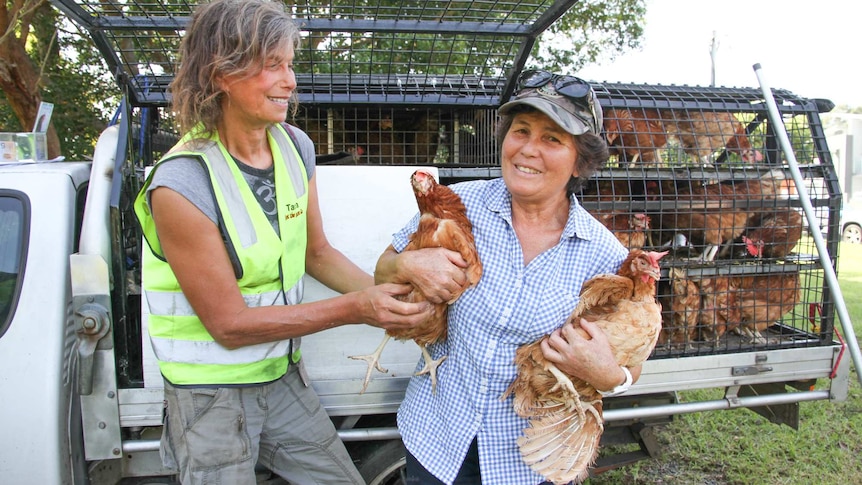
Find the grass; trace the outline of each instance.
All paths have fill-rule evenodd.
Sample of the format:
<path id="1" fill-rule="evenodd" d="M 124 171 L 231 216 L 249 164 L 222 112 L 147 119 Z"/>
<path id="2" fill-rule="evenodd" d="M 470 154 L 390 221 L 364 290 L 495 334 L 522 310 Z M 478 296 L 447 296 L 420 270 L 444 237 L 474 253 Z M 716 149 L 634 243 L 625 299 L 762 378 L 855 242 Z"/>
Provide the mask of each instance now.
<path id="1" fill-rule="evenodd" d="M 746 484 L 771 485 L 817 483 L 827 485 L 860 484 L 862 479 L 862 394 L 855 367 L 851 364 L 849 399 L 841 402 L 819 401 L 801 403 L 799 431 L 783 425 L 777 425 L 746 409 L 696 413 L 678 416 L 669 424 L 658 428 L 656 434 L 661 447 L 660 456 L 604 473 L 587 481 L 588 485 L 693 484 L 727 485 Z M 839 250 L 839 283 L 857 337 L 862 334 L 862 274 L 862 245 L 842 244 Z M 680 401 L 719 399 L 724 395 L 720 389 L 680 392 Z M 826 389 L 828 382 L 818 382 L 817 389 Z M 845 358 L 851 359 L 849 352 L 845 352 Z"/>

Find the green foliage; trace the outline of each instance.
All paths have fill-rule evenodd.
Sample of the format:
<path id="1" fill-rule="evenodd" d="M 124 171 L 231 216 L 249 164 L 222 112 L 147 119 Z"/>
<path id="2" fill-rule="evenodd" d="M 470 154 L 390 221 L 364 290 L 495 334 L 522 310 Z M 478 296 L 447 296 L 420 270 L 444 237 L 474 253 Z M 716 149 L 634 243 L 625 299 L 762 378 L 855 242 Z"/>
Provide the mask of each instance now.
<path id="1" fill-rule="evenodd" d="M 452 34 L 441 36 L 429 33 L 393 32 L 332 32 L 314 34 L 307 37 L 298 54 L 299 63 L 310 66 L 315 72 L 349 72 L 362 75 L 389 74 L 395 65 L 399 71 L 439 75 L 495 75 L 516 56 L 518 46 L 509 39 L 489 38 L 477 40 L 473 34 Z M 617 54 L 638 47 L 643 30 L 641 25 L 646 11 L 645 0 L 584 0 L 577 3 L 548 29 L 534 46 L 528 65 L 555 70 L 572 72 L 603 55 L 611 59 Z M 358 3 L 368 3 L 366 11 L 381 18 L 396 18 L 400 8 L 405 8 L 401 0 L 384 0 L 372 2 L 341 1 L 330 4 L 334 13 L 340 9 L 355 15 Z M 443 20 L 455 16 L 469 15 L 471 2 L 442 2 L 421 6 L 421 18 Z M 522 12 L 516 11 L 513 15 L 531 19 L 532 7 L 525 5 Z M 491 23 L 494 19 L 485 12 L 477 12 L 477 18 Z M 414 10 L 406 15 L 419 15 Z"/>
<path id="2" fill-rule="evenodd" d="M 55 9 L 47 6 L 38 10 L 31 27 L 34 41 L 28 43 L 28 53 L 36 66 L 42 69 L 40 83 L 42 101 L 54 103 L 52 123 L 60 139 L 62 155 L 68 160 L 79 160 L 91 158 L 97 138 L 106 125 L 109 114 L 103 111 L 117 104 L 119 90 L 108 75 L 104 62 L 89 38 L 74 30 L 65 31 L 61 28 L 72 26 Z M 0 130 L 5 131 L 30 131 L 31 127 L 22 127 L 5 98 L 0 99 Z"/>
<path id="3" fill-rule="evenodd" d="M 672 423 L 659 429 L 656 434 L 662 448 L 660 457 L 644 461 L 602 474 L 588 481 L 588 485 L 641 485 L 661 483 L 667 485 L 699 484 L 730 485 L 755 483 L 769 485 L 818 483 L 828 485 L 862 483 L 862 407 L 862 390 L 857 379 L 857 372 L 851 364 L 849 397 L 843 402 L 815 401 L 800 404 L 800 426 L 798 431 L 782 425 L 776 425 L 746 409 L 688 414 L 676 417 Z M 839 262 L 839 282 L 857 337 L 862 331 L 862 302 L 852 296 L 862 293 L 862 245 L 841 244 Z M 703 401 L 723 398 L 720 389 L 680 392 L 680 401 Z M 818 382 L 818 389 L 824 389 L 829 382 Z M 849 352 L 845 352 L 844 359 L 851 359 Z"/>
<path id="4" fill-rule="evenodd" d="M 541 41 L 534 47 L 529 65 L 564 72 L 575 72 L 584 65 L 595 62 L 599 59 L 613 60 L 618 55 L 639 47 L 642 35 L 646 6 L 645 0 L 584 0 L 577 3 L 542 35 Z"/>
<path id="5" fill-rule="evenodd" d="M 459 76 L 465 75 L 498 76 L 501 66 L 510 66 L 519 46 L 510 39 L 482 38 L 460 33 L 438 36 L 428 33 L 392 32 L 332 32 L 309 34 L 298 54 L 299 68 L 318 72 L 330 70 L 358 74 L 387 74 L 394 70 L 429 74 Z M 91 156 L 94 143 L 121 95 L 89 35 L 78 31 L 52 7 L 46 3 L 38 12 L 32 24 L 33 40 L 27 43 L 28 51 L 36 66 L 42 66 L 40 87 L 42 100 L 55 104 L 53 121 L 61 142 L 61 150 L 66 159 L 81 159 Z M 639 46 L 646 0 L 585 0 L 577 3 L 546 31 L 533 48 L 529 65 L 571 72 L 603 55 L 612 58 L 617 54 Z M 487 12 L 470 10 L 492 6 L 461 1 L 434 3 L 416 6 L 397 0 L 340 0 L 318 8 L 336 15 L 355 16 L 357 12 L 366 12 L 369 18 L 397 19 L 404 15 L 427 19 L 447 19 L 465 20 L 475 13 L 475 21 L 494 22 Z M 153 31 L 133 39 L 139 46 L 123 55 L 145 56 L 129 65 L 149 65 L 172 66 L 176 37 L 166 40 Z M 0 102 L 0 127 L 7 131 L 26 131 L 30 127 L 22 127 L 3 98 Z M 536 20 L 533 6 L 527 4 L 514 8 L 513 17 Z M 127 6 L 130 11 L 147 8 L 142 3 Z M 296 11 L 297 17 L 304 17 L 308 12 Z M 297 9 L 307 8 L 302 5 L 293 5 Z"/>

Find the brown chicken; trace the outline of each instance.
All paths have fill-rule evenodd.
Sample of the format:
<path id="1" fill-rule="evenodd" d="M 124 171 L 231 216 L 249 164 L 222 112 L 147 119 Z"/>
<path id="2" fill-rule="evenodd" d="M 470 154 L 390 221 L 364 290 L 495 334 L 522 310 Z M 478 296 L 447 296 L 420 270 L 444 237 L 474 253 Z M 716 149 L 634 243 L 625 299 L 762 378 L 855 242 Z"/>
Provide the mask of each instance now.
<path id="1" fill-rule="evenodd" d="M 728 251 L 733 241 L 741 235 L 752 217 L 763 210 L 763 205 L 757 206 L 765 200 L 774 199 L 780 182 L 784 177 L 782 170 L 774 170 L 762 175 L 760 179 L 749 179 L 698 186 L 684 187 L 676 193 L 650 194 L 650 200 L 672 203 L 673 209 L 663 210 L 657 214 L 658 224 L 662 231 L 672 231 L 685 236 L 690 244 L 700 245 L 705 247 L 699 258 L 703 261 L 713 261 L 720 247 L 726 244 Z"/>
<path id="2" fill-rule="evenodd" d="M 793 208 L 781 208 L 774 211 L 763 212 L 756 215 L 748 222 L 748 227 L 741 237 L 741 241 L 745 248 L 745 254 L 757 258 L 782 258 L 788 255 L 795 247 L 802 236 L 804 220 L 802 214 Z"/>
<path id="3" fill-rule="evenodd" d="M 623 245 L 629 249 L 641 249 L 646 243 L 646 233 L 649 229 L 649 217 L 642 213 L 632 213 L 628 211 L 616 210 L 607 211 L 603 210 L 589 210 L 590 214 L 611 231 Z"/>
<path id="4" fill-rule="evenodd" d="M 698 325 L 701 331 L 701 336 L 704 340 L 709 339 L 717 346 L 721 337 L 729 330 L 735 330 L 741 322 L 741 316 L 738 301 L 737 289 L 734 285 L 733 279 L 725 276 L 718 276 L 714 277 L 701 279 L 698 284 L 702 298 L 700 311 L 698 315 Z"/>
<path id="5" fill-rule="evenodd" d="M 668 278 L 660 282 L 658 300 L 662 307 L 662 329 L 659 339 L 659 344 L 668 344 L 685 347 L 697 338 L 697 325 L 701 307 L 701 297 L 700 290 L 693 280 L 689 278 L 683 268 L 669 268 L 668 273 Z"/>
<path id="6" fill-rule="evenodd" d="M 744 127 L 732 113 L 700 111 L 669 110 L 661 112 L 668 135 L 677 138 L 684 151 L 697 159 L 699 163 L 711 164 L 710 158 L 714 153 L 725 149 L 730 152 L 738 154 L 745 163 L 753 163 L 762 161 L 762 154 L 753 148 Z"/>
<path id="7" fill-rule="evenodd" d="M 519 416 L 529 419 L 529 425 L 518 442 L 523 459 L 535 471 L 556 484 L 583 480 L 588 475 L 588 467 L 594 462 L 603 430 L 602 398 L 598 391 L 585 381 L 567 375 L 543 357 L 540 341 L 521 346 L 516 353 L 517 376 L 503 397 L 514 395 L 513 408 Z M 577 328 L 584 337 L 589 337 L 579 324 L 581 318 L 597 323 L 607 336 L 617 361 L 621 366 L 636 367 L 646 360 L 654 348 L 661 329 L 661 307 L 655 300 L 656 282 L 660 276 L 659 259 L 667 253 L 648 252 L 633 249 L 616 274 L 604 274 L 593 277 L 584 284 L 578 304 L 566 323 Z"/>
<path id="8" fill-rule="evenodd" d="M 781 319 L 784 315 L 793 310 L 800 298 L 800 284 L 798 272 L 787 272 L 745 276 L 732 277 L 732 283 L 737 289 L 737 305 L 741 318 L 740 333 L 754 343 L 766 343 L 766 339 L 762 336 L 761 332 Z"/>
<path id="9" fill-rule="evenodd" d="M 622 166 L 624 163 L 633 164 L 637 163 L 661 165 L 660 149 L 667 145 L 667 135 L 662 118 L 657 110 L 649 109 L 607 109 L 604 113 L 604 127 L 610 154 L 616 156 Z"/>
<path id="10" fill-rule="evenodd" d="M 413 339 L 421 349 L 425 364 L 423 369 L 417 375 L 429 373 L 432 381 L 432 390 L 436 390 L 436 370 L 445 357 L 433 361 L 425 346 L 445 339 L 447 335 L 447 315 L 448 305 L 454 303 L 466 289 L 477 284 L 482 275 L 482 267 L 475 245 L 471 224 L 466 215 L 466 209 L 459 196 L 448 187 L 440 184 L 427 172 L 418 170 L 411 175 L 412 188 L 421 214 L 417 230 L 411 236 L 405 251 L 441 247 L 459 252 L 468 265 L 466 271 L 468 282 L 449 302 L 436 304 L 432 316 L 424 322 L 409 329 L 396 331 L 388 330 L 382 342 L 374 352 L 368 355 L 350 356 L 350 358 L 369 362 L 361 394 L 366 390 L 374 368 L 384 373 L 388 372 L 379 365 L 379 358 L 388 340 L 393 337 L 399 340 Z M 421 292 L 415 289 L 400 299 L 410 302 L 420 302 L 428 300 Z"/>

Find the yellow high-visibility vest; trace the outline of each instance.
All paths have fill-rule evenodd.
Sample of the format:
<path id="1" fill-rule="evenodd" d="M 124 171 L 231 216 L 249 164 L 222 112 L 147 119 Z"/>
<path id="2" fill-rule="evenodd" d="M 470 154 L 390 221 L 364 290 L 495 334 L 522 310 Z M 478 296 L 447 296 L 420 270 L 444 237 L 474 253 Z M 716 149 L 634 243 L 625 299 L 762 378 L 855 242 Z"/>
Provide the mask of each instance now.
<path id="1" fill-rule="evenodd" d="M 300 155 L 284 126 L 277 124 L 267 130 L 273 158 L 279 234 L 275 232 L 236 163 L 215 134 L 203 146 L 190 144 L 191 134 L 185 137 L 153 168 L 154 173 L 162 162 L 178 157 L 193 157 L 200 160 L 209 175 L 216 202 L 220 230 L 226 235 L 226 245 L 232 261 L 241 293 L 249 306 L 296 304 L 302 300 L 307 238 L 306 216 L 308 200 L 308 177 Z M 143 260 L 143 290 L 149 313 L 149 334 L 161 372 L 168 381 L 177 385 L 203 385 L 263 383 L 278 379 L 286 372 L 289 361 L 297 362 L 299 358 L 298 339 L 295 350 L 290 340 L 253 345 L 230 350 L 214 341 L 183 294 L 171 268 L 164 258 L 149 207 L 146 192 L 153 176 L 151 172 L 136 199 L 134 207 L 146 241 Z"/>

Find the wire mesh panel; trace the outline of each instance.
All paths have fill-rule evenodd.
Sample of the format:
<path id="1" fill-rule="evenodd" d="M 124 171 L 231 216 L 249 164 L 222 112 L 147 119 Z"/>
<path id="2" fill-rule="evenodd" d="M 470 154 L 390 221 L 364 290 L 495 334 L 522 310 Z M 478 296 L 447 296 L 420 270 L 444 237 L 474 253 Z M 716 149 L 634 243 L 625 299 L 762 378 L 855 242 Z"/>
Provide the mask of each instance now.
<path id="1" fill-rule="evenodd" d="M 578 195 L 583 205 L 627 246 L 669 252 L 661 261 L 663 269 L 658 294 L 663 306 L 664 331 L 654 358 L 744 352 L 762 349 L 826 345 L 832 341 L 832 303 L 810 230 L 826 233 L 831 254 L 836 254 L 838 238 L 834 223 L 841 197 L 819 120 L 819 111 L 829 109 L 829 103 L 803 99 L 784 91 L 777 91 L 783 117 L 781 129 L 786 129 L 801 170 L 802 186 L 813 207 L 813 225 L 802 211 L 801 196 L 778 143 L 759 90 L 751 88 L 703 88 L 616 84 L 596 84 L 604 110 L 604 133 L 612 153 L 607 166 L 588 182 Z M 493 133 L 497 119 L 494 110 L 481 108 L 466 110 L 451 106 L 348 108 L 319 105 L 306 106 L 296 121 L 314 138 L 320 151 L 343 152 L 335 163 L 384 164 L 435 164 L 448 183 L 465 178 L 458 175 L 471 167 L 495 167 L 487 176 L 499 176 L 499 162 Z"/>
<path id="2" fill-rule="evenodd" d="M 594 83 L 604 114 L 604 132 L 611 154 L 608 164 L 578 195 L 584 205 L 628 246 L 666 252 L 658 295 L 663 304 L 664 332 L 654 358 L 831 344 L 833 328 L 833 307 L 811 231 L 826 233 L 829 253 L 837 255 L 840 191 L 818 114 L 832 109 L 829 101 L 805 99 L 783 90 L 773 91 L 782 119 L 781 127 L 772 126 L 762 94 L 758 89 Z M 571 6 L 576 0 L 536 0 L 441 2 L 397 0 L 321 4 L 302 0 L 286 2 L 302 30 L 302 44 L 295 62 L 301 110 L 293 121 L 313 138 L 322 164 L 436 165 L 444 182 L 500 175 L 495 138 L 496 108 L 506 101 L 538 35 Z M 170 132 L 166 110 L 179 40 L 195 4 L 175 1 L 52 0 L 90 33 L 139 115 L 149 106 L 162 109 L 161 132 Z M 775 130 L 786 129 L 801 171 L 800 187 L 792 179 Z M 803 197 L 810 199 L 813 215 L 803 214 Z"/>
<path id="3" fill-rule="evenodd" d="M 302 40 L 295 62 L 301 101 L 316 103 L 424 103 L 496 106 L 506 91 L 509 75 L 523 66 L 538 36 L 577 0 L 477 0 L 442 2 L 426 0 L 390 0 L 351 2 L 314 2 L 307 0 L 286 0 L 285 4 L 302 31 Z M 55 5 L 88 31 L 134 106 L 166 106 L 170 100 L 168 87 L 176 65 L 179 42 L 197 1 L 159 0 L 52 0 Z"/>
<path id="4" fill-rule="evenodd" d="M 623 245 L 668 252 L 661 261 L 664 273 L 657 292 L 663 307 L 663 332 L 653 357 L 660 358 L 822 345 L 832 341 L 832 304 L 810 230 L 826 233 L 830 254 L 837 254 L 835 218 L 841 197 L 819 119 L 819 111 L 831 109 L 830 102 L 801 99 L 783 91 L 776 92 L 783 118 L 780 128 L 787 130 L 802 176 L 802 190 L 798 189 L 779 145 L 759 89 L 717 88 L 597 84 L 604 111 L 604 128 L 611 155 L 607 168 L 590 181 L 579 195 L 584 206 L 617 235 Z M 813 206 L 813 221 L 809 221 L 801 206 L 803 190 Z"/>
<path id="5" fill-rule="evenodd" d="M 458 109 L 446 107 L 412 108 L 385 106 L 344 108 L 340 107 L 302 106 L 294 122 L 309 134 L 321 156 L 320 164 L 424 165 L 434 164 L 452 167 L 498 165 L 493 130 L 496 120 L 495 110 L 486 109 Z"/>

